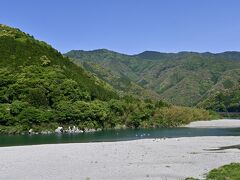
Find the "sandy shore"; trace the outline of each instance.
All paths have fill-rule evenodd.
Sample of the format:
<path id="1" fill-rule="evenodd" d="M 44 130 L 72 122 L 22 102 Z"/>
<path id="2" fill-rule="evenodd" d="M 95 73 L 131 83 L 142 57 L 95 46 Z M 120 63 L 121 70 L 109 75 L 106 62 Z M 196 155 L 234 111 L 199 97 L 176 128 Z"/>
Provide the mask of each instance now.
<path id="1" fill-rule="evenodd" d="M 234 127 L 235 128 L 240 127 L 240 119 L 223 119 L 219 120 L 205 121 L 199 121 L 193 122 L 186 126 L 186 127 L 199 128 L 230 128 Z"/>
<path id="2" fill-rule="evenodd" d="M 79 179 L 87 180 L 102 179 L 107 179 L 112 180 L 117 179 L 121 180 L 126 179 L 136 180 L 141 179 L 161 179 L 165 180 L 175 179 L 179 180 L 189 176 L 201 177 L 211 169 L 232 162 L 240 162 L 240 150 L 236 149 L 232 149 L 217 151 L 209 151 L 205 149 L 213 149 L 224 146 L 240 144 L 240 137 L 190 137 L 192 138 L 154 139 L 148 139 L 132 141 L 118 142 L 89 143 L 71 144 L 45 145 L 10 147 L 4 147 L 0 148 L 0 179 L 20 179 L 28 180 L 32 179 L 36 180 L 49 179 Z"/>

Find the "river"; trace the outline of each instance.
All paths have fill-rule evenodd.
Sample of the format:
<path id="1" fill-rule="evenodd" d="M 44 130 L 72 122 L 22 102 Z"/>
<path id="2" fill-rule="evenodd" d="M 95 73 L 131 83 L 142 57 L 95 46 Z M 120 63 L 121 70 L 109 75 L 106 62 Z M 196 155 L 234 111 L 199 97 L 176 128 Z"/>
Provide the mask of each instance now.
<path id="1" fill-rule="evenodd" d="M 240 128 L 191 128 L 182 127 L 178 128 L 169 128 L 147 129 L 135 129 L 109 130 L 96 132 L 76 134 L 59 134 L 37 135 L 0 135 L 0 147 L 7 146 L 32 145 L 45 144 L 71 143 L 79 143 L 98 142 L 121 141 L 141 139 L 152 138 L 171 138 L 186 137 L 209 136 L 240 136 Z"/>

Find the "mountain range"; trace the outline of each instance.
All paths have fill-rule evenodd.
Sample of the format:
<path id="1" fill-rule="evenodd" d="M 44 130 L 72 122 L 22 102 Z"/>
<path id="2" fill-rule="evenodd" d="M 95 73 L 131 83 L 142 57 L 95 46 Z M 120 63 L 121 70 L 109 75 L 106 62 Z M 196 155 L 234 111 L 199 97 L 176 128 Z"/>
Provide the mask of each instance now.
<path id="1" fill-rule="evenodd" d="M 201 103 L 218 91 L 222 91 L 234 88 L 240 83 L 240 52 L 236 52 L 232 51 L 220 53 L 212 53 L 208 52 L 204 53 L 190 52 L 168 53 L 164 53 L 152 51 L 147 51 L 134 55 L 128 55 L 104 49 L 92 50 L 94 51 L 72 50 L 64 54 L 64 55 L 74 60 L 75 63 L 80 64 L 86 69 L 94 74 L 101 79 L 107 82 L 117 89 L 121 92 L 127 92 L 133 95 L 144 98 L 161 99 L 172 104 L 186 106 L 195 106 Z"/>

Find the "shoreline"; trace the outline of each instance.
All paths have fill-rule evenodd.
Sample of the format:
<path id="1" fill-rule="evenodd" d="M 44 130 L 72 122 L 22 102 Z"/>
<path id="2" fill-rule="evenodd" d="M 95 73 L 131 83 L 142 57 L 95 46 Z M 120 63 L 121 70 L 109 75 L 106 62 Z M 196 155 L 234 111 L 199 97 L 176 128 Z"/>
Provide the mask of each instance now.
<path id="1" fill-rule="evenodd" d="M 196 121 L 192 122 L 187 125 L 186 125 L 182 127 L 197 128 L 240 128 L 240 119 L 220 119 L 216 120 L 202 121 Z"/>
<path id="2" fill-rule="evenodd" d="M 202 178 L 208 171 L 219 166 L 233 162 L 240 162 L 240 149 L 235 149 L 215 150 L 219 147 L 230 146 L 240 144 L 240 138 L 232 136 L 227 137 L 223 136 L 219 137 L 212 136 L 210 137 L 190 137 L 162 139 L 145 139 L 129 141 L 90 143 L 54 144 L 31 146 L 24 146 L 4 147 L 0 148 L 0 170 L 2 179 L 90 179 L 167 179 L 178 180 L 190 177 Z"/>
<path id="3" fill-rule="evenodd" d="M 191 123 L 183 125 L 176 127 L 165 127 L 168 128 L 189 127 L 190 128 L 240 128 L 240 119 L 218 119 L 214 120 L 202 120 L 190 122 Z M 69 129 L 71 126 L 68 126 L 68 128 L 58 127 L 53 130 L 46 129 L 39 132 L 35 132 L 31 129 L 28 130 L 30 131 L 26 131 L 17 133 L 0 133 L 0 135 L 35 135 L 41 134 L 39 135 L 54 134 L 78 134 L 95 132 L 100 131 L 104 131 L 104 129 L 87 129 L 83 131 L 83 130 L 78 129 L 78 127 L 72 126 L 72 128 L 74 129 Z M 128 129 L 133 129 L 131 128 L 127 128 L 124 126 L 120 127 L 119 129 L 119 127 L 110 129 L 106 129 L 109 130 Z M 62 131 L 58 129 L 60 128 L 63 130 Z M 151 129 L 153 128 L 148 128 Z"/>

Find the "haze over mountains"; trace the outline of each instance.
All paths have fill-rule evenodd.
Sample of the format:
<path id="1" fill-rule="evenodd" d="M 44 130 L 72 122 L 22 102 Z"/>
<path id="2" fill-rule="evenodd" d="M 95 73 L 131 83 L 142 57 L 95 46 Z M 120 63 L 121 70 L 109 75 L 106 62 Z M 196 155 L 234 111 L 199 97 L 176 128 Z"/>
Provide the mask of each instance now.
<path id="1" fill-rule="evenodd" d="M 83 67 L 95 74 L 100 78 L 107 82 L 120 91 L 127 91 L 138 96 L 144 97 L 159 98 L 163 99 L 172 104 L 188 106 L 194 106 L 202 103 L 206 99 L 213 95 L 218 91 L 231 89 L 237 86 L 240 81 L 240 52 L 225 52 L 216 54 L 207 52 L 205 53 L 187 52 L 171 53 L 163 53 L 152 51 L 146 51 L 142 53 L 134 55 L 127 55 L 104 49 L 90 51 L 72 50 L 64 55 L 76 60 L 74 61 L 83 64 Z"/>

